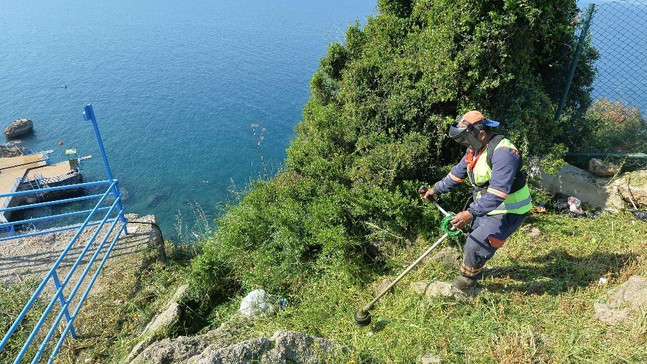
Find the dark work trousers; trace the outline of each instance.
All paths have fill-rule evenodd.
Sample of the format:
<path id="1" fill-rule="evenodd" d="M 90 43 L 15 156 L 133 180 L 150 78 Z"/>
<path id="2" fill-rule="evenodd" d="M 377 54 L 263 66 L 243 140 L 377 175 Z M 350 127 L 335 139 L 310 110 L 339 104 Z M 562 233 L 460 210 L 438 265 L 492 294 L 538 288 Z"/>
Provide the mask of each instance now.
<path id="1" fill-rule="evenodd" d="M 471 226 L 472 230 L 466 241 L 464 248 L 464 258 L 460 268 L 461 275 L 469 277 L 474 277 L 478 275 L 487 261 L 493 257 L 497 250 L 504 244 L 506 239 L 515 231 L 519 228 L 528 215 L 528 213 L 522 214 L 509 214 L 487 215 L 474 218 Z"/>

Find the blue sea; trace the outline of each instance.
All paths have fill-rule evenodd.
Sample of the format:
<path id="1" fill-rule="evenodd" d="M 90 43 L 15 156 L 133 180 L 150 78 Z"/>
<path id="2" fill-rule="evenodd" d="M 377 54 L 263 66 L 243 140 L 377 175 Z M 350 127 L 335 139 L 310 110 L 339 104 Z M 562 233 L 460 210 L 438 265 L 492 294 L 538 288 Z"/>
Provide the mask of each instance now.
<path id="1" fill-rule="evenodd" d="M 53 150 L 49 157 L 53 162 L 66 160 L 65 149 L 76 148 L 80 156 L 92 155 L 82 164 L 85 181 L 107 179 L 91 124 L 83 121 L 82 112 L 85 104 L 93 104 L 112 173 L 121 183 L 127 213 L 155 214 L 166 238 L 189 240 L 205 230 L 204 221 L 212 222 L 227 201 L 235 202 L 235 196 L 253 180 L 267 177 L 260 156 L 264 157 L 270 176 L 280 169 L 309 95 L 309 81 L 331 42 L 343 42 L 345 30 L 357 21 L 365 25 L 367 16 L 376 13 L 376 0 L 332 1 L 296 0 L 195 0 L 191 1 L 143 0 L 84 1 L 80 0 L 1 0 L 0 8 L 0 127 L 4 128 L 17 118 L 31 118 L 34 123 L 34 133 L 22 140 L 20 146 L 41 150 Z M 252 124 L 258 125 L 255 136 Z M 259 152 L 257 142 L 262 135 Z"/>

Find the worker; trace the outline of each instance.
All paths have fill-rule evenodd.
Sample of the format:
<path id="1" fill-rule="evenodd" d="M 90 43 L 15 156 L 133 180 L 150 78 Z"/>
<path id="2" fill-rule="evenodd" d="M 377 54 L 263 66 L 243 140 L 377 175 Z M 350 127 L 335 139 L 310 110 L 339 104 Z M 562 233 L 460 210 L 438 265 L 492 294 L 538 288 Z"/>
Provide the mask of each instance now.
<path id="1" fill-rule="evenodd" d="M 507 238 L 520 227 L 532 207 L 531 197 L 527 183 L 527 175 L 522 170 L 522 157 L 519 150 L 507 139 L 495 133 L 493 129 L 499 126 L 499 122 L 485 118 L 481 112 L 473 110 L 457 118 L 457 122 L 450 126 L 449 137 L 468 149 L 460 161 L 451 169 L 450 173 L 431 188 L 420 192 L 421 198 L 437 197 L 457 187 L 467 178 L 474 187 L 473 202 L 464 210 L 455 215 L 450 222 L 458 230 L 469 226 L 469 235 L 465 242 L 463 259 L 460 265 L 460 273 L 452 282 L 453 286 L 463 291 L 471 289 L 481 277 L 484 265 L 504 244 Z"/>

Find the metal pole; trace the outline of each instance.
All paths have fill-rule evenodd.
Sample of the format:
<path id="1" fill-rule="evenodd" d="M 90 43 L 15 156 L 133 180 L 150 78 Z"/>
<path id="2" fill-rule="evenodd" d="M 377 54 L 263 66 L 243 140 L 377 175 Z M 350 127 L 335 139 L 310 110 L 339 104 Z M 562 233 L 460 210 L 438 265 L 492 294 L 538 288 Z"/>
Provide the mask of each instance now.
<path id="1" fill-rule="evenodd" d="M 588 33 L 588 31 L 593 12 L 594 12 L 595 4 L 591 3 L 589 5 L 587 14 L 585 19 L 583 28 L 578 41 L 577 47 L 570 66 L 564 90 L 556 113 L 554 119 L 555 122 L 560 118 L 564 107 L 565 106 L 566 98 L 570 88 L 577 64 L 579 60 L 585 39 Z"/>
<path id="2" fill-rule="evenodd" d="M 67 322 L 72 326 L 70 333 L 73 338 L 77 338 L 76 334 L 73 327 L 73 321 L 67 309 L 66 305 L 67 303 L 64 297 L 62 290 L 60 290 L 61 285 L 56 271 L 54 271 L 52 276 L 56 291 L 59 292 L 58 297 Z"/>
<path id="3" fill-rule="evenodd" d="M 93 126 L 98 145 L 107 175 L 107 176 L 111 184 L 113 181 L 113 177 L 110 169 L 105 150 L 103 145 L 102 140 L 98 126 L 93 109 L 92 104 L 85 105 L 83 117 L 87 121 L 91 121 Z"/>
<path id="4" fill-rule="evenodd" d="M 362 308 L 362 312 L 368 312 L 377 301 L 382 297 L 397 283 L 408 273 L 433 250 L 442 242 L 450 236 L 446 233 L 440 238 L 429 248 L 415 261 L 392 282 L 384 289 L 370 302 Z"/>
<path id="5" fill-rule="evenodd" d="M 85 106 L 83 116 L 84 120 L 92 122 L 95 134 L 108 179 L 110 183 L 113 183 L 113 177 L 110 169 L 105 150 L 99 130 L 95 115 L 91 103 Z M 123 212 L 124 209 L 120 199 L 120 195 L 119 190 L 118 183 L 115 183 L 114 187 L 113 192 L 115 199 L 119 199 L 117 202 L 117 206 L 119 210 L 119 216 L 122 223 L 126 224 L 127 220 L 124 215 Z M 127 230 L 123 231 L 128 234 Z"/>

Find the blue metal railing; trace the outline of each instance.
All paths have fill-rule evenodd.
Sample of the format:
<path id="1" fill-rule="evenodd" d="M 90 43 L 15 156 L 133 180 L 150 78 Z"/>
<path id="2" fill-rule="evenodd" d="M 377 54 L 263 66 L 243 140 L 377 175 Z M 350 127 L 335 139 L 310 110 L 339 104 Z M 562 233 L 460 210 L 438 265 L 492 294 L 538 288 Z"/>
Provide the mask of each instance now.
<path id="1" fill-rule="evenodd" d="M 32 190 L 7 193 L 1 193 L 0 198 L 9 199 L 31 194 L 44 194 L 51 192 L 93 187 L 105 188 L 102 193 L 26 205 L 0 208 L 0 214 L 30 208 L 59 205 L 84 201 L 97 201 L 92 209 L 74 211 L 38 218 L 0 223 L 0 231 L 11 231 L 16 226 L 47 221 L 55 223 L 74 217 L 86 216 L 81 224 L 58 226 L 44 230 L 28 232 L 0 237 L 0 241 L 67 230 L 76 229 L 76 232 L 13 323 L 0 343 L 0 352 L 6 347 L 19 327 L 26 333 L 29 329 L 21 326 L 32 325 L 25 320 L 26 314 L 41 318 L 32 326 L 28 337 L 19 343 L 12 342 L 13 346 L 21 348 L 12 363 L 19 363 L 24 359 L 30 348 L 39 345 L 37 351 L 29 353 L 32 363 L 37 363 L 46 351 L 50 350 L 48 362 L 53 362 L 67 335 L 76 338 L 73 324 L 83 304 L 121 234 L 126 232 L 126 220 L 117 181 L 112 176 L 91 105 L 86 105 L 84 118 L 92 122 L 104 165 L 108 176 L 108 180 L 63 186 L 39 188 Z M 82 250 L 61 282 L 57 271 L 72 249 L 82 246 Z M 89 226 L 97 226 L 90 238 L 84 241 L 83 234 Z M 36 301 L 48 303 L 46 308 L 36 312 L 29 312 L 36 309 L 34 305 Z M 50 295 L 46 293 L 45 288 L 51 281 L 56 291 Z M 85 267 L 78 278 L 71 279 L 83 262 Z M 93 268 L 94 272 L 88 283 L 86 278 Z M 92 256 L 85 263 L 86 255 L 93 250 Z M 87 282 L 80 298 L 76 295 Z M 68 295 L 64 293 L 68 287 L 72 287 Z M 57 332 L 57 328 L 62 325 L 62 331 Z M 107 248 L 105 243 L 112 238 Z M 61 323 L 64 317 L 66 323 Z"/>

